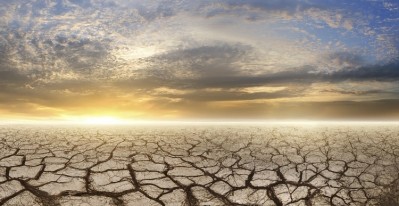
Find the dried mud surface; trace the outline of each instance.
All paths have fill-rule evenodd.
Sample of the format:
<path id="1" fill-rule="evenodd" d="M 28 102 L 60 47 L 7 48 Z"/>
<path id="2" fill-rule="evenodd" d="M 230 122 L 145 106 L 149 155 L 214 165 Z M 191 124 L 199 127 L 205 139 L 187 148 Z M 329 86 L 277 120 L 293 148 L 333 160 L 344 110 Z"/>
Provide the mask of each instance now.
<path id="1" fill-rule="evenodd" d="M 399 126 L 283 126 L 232 126 L 174 126 L 84 127 L 63 126 L 55 127 L 33 126 L 0 126 L 0 205 L 41 205 L 45 206 L 62 205 L 211 205 L 399 205 Z"/>

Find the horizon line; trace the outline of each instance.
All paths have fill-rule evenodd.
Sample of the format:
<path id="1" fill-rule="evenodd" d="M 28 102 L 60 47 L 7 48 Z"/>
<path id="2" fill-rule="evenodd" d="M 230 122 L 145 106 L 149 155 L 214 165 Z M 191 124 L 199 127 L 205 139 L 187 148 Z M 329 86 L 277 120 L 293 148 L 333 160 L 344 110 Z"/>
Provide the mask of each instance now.
<path id="1" fill-rule="evenodd" d="M 210 124 L 399 124 L 399 120 L 387 119 L 377 119 L 373 120 L 369 119 L 191 119 L 169 120 L 153 120 L 121 119 L 117 119 L 117 121 L 105 122 L 92 122 L 60 119 L 52 120 L 51 119 L 45 120 L 37 120 L 15 119 L 0 119 L 0 125 L 116 125 L 174 125 L 178 124 L 189 125 L 201 124 L 205 125 Z"/>

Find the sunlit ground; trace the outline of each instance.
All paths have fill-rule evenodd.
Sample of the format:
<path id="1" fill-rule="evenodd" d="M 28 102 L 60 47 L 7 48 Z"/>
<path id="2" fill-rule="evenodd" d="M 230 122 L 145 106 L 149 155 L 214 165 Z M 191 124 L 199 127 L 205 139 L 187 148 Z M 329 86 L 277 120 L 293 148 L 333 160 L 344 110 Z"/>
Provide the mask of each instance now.
<path id="1" fill-rule="evenodd" d="M 3 124 L 0 128 L 0 205 L 174 205 L 352 205 L 399 205 L 399 198 L 399 126 L 397 122 L 379 122 L 303 121 L 243 122 L 236 121 L 224 122 L 195 121 L 189 122 L 138 122 L 127 124 L 116 119 L 100 117 L 84 119 L 78 124 L 50 124 Z"/>

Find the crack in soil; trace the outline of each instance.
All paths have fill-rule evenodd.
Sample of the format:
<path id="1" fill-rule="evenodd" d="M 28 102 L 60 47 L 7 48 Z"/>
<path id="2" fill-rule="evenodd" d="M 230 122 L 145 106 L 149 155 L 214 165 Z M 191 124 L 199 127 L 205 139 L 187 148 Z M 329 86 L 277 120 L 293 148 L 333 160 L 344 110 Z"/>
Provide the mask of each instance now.
<path id="1" fill-rule="evenodd" d="M 57 127 L 51 128 L 28 126 L 9 127 L 3 126 L 0 132 L 0 205 L 116 205 L 120 206 L 137 205 L 298 205 L 399 205 L 399 128 L 394 126 L 318 126 L 310 127 L 302 126 L 195 126 L 185 127 L 173 126 L 156 128 L 151 126 L 102 128 L 88 127 Z"/>

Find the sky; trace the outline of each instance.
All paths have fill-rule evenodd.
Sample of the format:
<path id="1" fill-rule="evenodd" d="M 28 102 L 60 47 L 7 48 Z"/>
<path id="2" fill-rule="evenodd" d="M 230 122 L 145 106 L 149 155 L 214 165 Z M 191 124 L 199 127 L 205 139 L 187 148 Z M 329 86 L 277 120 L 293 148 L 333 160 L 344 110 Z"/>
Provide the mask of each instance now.
<path id="1" fill-rule="evenodd" d="M 176 0 L 0 0 L 0 119 L 71 119 L 83 117 L 114 117 L 139 120 L 154 119 L 164 120 L 187 119 L 399 119 L 399 1 L 393 0 Z"/>

